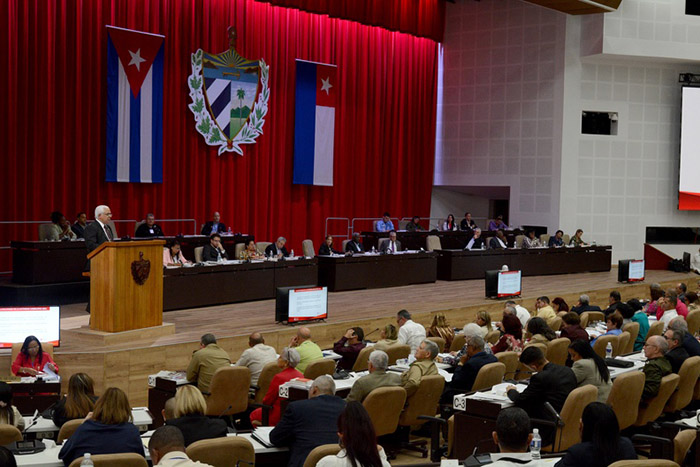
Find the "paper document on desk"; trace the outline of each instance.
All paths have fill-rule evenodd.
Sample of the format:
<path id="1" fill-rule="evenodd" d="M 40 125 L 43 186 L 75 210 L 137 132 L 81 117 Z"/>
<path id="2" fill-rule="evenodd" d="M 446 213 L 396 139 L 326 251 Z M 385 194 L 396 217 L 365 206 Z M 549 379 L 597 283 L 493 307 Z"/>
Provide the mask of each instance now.
<path id="1" fill-rule="evenodd" d="M 275 427 L 267 427 L 259 426 L 252 432 L 251 436 L 266 447 L 272 447 L 275 445 L 270 442 L 270 433 Z"/>
<path id="2" fill-rule="evenodd" d="M 509 399 L 506 392 L 506 387 L 513 385 L 510 383 L 501 383 L 496 385 L 495 385 L 488 391 L 481 392 L 477 392 L 466 397 L 473 399 L 493 401 L 508 401 Z M 521 393 L 527 388 L 527 385 L 521 384 L 514 385 L 516 390 Z"/>
<path id="3" fill-rule="evenodd" d="M 44 375 L 42 375 L 42 379 L 47 382 L 52 381 L 60 381 L 60 379 L 59 375 L 52 370 L 49 365 L 51 364 L 47 363 L 46 363 L 43 368 Z"/>
<path id="4" fill-rule="evenodd" d="M 189 383 L 188 382 L 185 371 L 171 371 L 163 370 L 155 374 L 148 376 L 148 384 L 150 387 L 154 387 L 156 378 L 160 378 L 175 381 L 178 386 Z"/>

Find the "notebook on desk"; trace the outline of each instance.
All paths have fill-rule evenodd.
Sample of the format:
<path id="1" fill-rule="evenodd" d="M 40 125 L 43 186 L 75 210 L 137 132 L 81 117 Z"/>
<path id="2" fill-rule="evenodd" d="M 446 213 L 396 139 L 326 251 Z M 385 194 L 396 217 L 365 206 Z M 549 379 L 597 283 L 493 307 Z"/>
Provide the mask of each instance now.
<path id="1" fill-rule="evenodd" d="M 274 447 L 274 444 L 272 444 L 269 437 L 271 432 L 275 427 L 265 427 L 262 426 L 255 428 L 251 435 L 254 439 L 262 444 L 266 447 Z"/>

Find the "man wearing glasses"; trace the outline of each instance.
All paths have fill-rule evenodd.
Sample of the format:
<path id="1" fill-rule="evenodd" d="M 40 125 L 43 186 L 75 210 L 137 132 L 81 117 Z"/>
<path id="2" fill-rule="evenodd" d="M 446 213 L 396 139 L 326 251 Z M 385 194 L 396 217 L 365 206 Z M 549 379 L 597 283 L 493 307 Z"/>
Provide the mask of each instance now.
<path id="1" fill-rule="evenodd" d="M 642 371 L 644 372 L 646 378 L 642 396 L 642 401 L 647 401 L 658 394 L 662 378 L 672 372 L 672 367 L 665 355 L 669 347 L 666 339 L 662 336 L 650 336 L 644 345 L 643 350 L 647 361 Z"/>
<path id="2" fill-rule="evenodd" d="M 112 214 L 110 208 L 105 205 L 99 205 L 95 210 L 95 217 L 96 221 L 87 225 L 84 231 L 84 235 L 88 254 L 91 252 L 104 242 L 113 241 L 115 237 L 114 233 L 109 223 L 111 222 Z"/>

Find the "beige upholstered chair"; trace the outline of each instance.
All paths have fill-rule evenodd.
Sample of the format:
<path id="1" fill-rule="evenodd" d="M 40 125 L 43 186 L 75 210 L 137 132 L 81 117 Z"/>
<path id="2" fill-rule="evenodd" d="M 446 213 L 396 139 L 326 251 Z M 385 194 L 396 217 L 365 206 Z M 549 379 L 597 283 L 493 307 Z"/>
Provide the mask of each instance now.
<path id="1" fill-rule="evenodd" d="M 398 230 L 406 230 L 407 225 L 412 221 L 409 220 L 399 220 L 398 223 Z"/>
<path id="2" fill-rule="evenodd" d="M 352 371 L 356 372 L 368 370 L 368 359 L 372 351 L 375 350 L 372 346 L 367 346 L 360 350 L 352 370 Z"/>
<path id="3" fill-rule="evenodd" d="M 351 240 L 352 239 L 346 239 L 342 241 L 342 251 L 345 252 L 346 246 Z"/>
<path id="4" fill-rule="evenodd" d="M 276 361 L 271 361 L 264 366 L 262 370 L 258 379 L 258 389 L 255 390 L 255 396 L 253 402 L 259 404 L 261 404 L 268 390 L 272 380 L 281 370 L 278 366 Z"/>
<path id="5" fill-rule="evenodd" d="M 593 311 L 589 311 L 588 314 L 589 319 L 589 323 L 591 323 L 605 320 L 605 315 L 603 312 Z"/>
<path id="6" fill-rule="evenodd" d="M 58 434 L 57 439 L 57 444 L 61 444 L 62 442 L 70 437 L 84 421 L 84 418 L 78 419 L 70 420 L 64 423 L 61 427 Z"/>
<path id="7" fill-rule="evenodd" d="M 645 375 L 640 371 L 634 371 L 618 375 L 613 382 L 612 388 L 607 399 L 607 403 L 614 411 L 618 420 L 620 431 L 634 424 L 637 420 L 639 407 L 645 383 Z"/>
<path id="8" fill-rule="evenodd" d="M 316 467 L 317 463 L 326 456 L 333 455 L 333 456 L 339 453 L 341 449 L 339 443 L 329 444 L 318 446 L 311 451 L 304 462 L 303 467 Z"/>
<path id="9" fill-rule="evenodd" d="M 619 346 L 620 339 L 614 335 L 602 335 L 597 338 L 593 347 L 594 352 L 602 358 L 606 358 L 606 348 L 608 343 L 612 343 L 613 353 L 612 351 L 613 356 L 617 354 L 617 350 Z"/>
<path id="10" fill-rule="evenodd" d="M 664 322 L 662 321 L 657 321 L 650 325 L 650 327 L 647 333 L 646 340 L 648 341 L 649 337 L 657 335 L 662 335 L 664 328 Z"/>
<path id="11" fill-rule="evenodd" d="M 547 360 L 553 363 L 560 365 L 565 365 L 567 358 L 568 352 L 568 348 L 571 343 L 570 339 L 566 338 L 557 338 L 547 343 L 547 349 L 546 356 Z"/>
<path id="12" fill-rule="evenodd" d="M 632 353 L 634 350 L 634 345 L 637 338 L 639 334 L 640 327 L 639 323 L 633 322 L 625 324 L 622 328 L 623 332 L 629 332 L 630 336 L 629 340 L 625 348 L 620 347 L 620 353 L 621 355 Z"/>
<path id="13" fill-rule="evenodd" d="M 54 224 L 52 223 L 48 223 L 46 224 L 39 224 L 38 229 L 39 241 L 46 241 L 50 239 L 51 237 L 52 232 L 54 229 Z"/>
<path id="14" fill-rule="evenodd" d="M 265 255 L 265 250 L 270 244 L 271 246 L 271 242 L 257 242 L 256 244 L 256 248 L 259 254 Z"/>
<path id="15" fill-rule="evenodd" d="M 617 357 L 617 356 L 625 353 L 624 351 L 628 346 L 631 339 L 630 332 L 624 331 L 618 336 L 618 347 L 613 349 L 613 357 Z"/>
<path id="16" fill-rule="evenodd" d="M 499 362 L 505 364 L 505 370 L 504 379 L 514 379 L 517 370 L 519 365 L 518 353 L 513 351 L 507 351 L 505 352 L 500 352 L 495 355 Z"/>
<path id="17" fill-rule="evenodd" d="M 392 365 L 396 364 L 397 360 L 400 359 L 407 358 L 410 353 L 410 346 L 402 344 L 395 344 L 387 347 L 385 351 L 389 358 L 389 364 Z"/>
<path id="18" fill-rule="evenodd" d="M 542 245 L 548 245 L 548 243 L 550 236 L 549 234 L 541 234 L 539 238 Z"/>
<path id="19" fill-rule="evenodd" d="M 373 423 L 375 430 L 377 436 L 393 433 L 397 429 L 400 417 L 406 401 L 406 391 L 401 387 L 395 386 L 393 387 L 380 387 L 373 390 L 369 393 L 362 403 L 369 415 Z"/>
<path id="20" fill-rule="evenodd" d="M 564 245 L 568 245 L 570 240 L 570 235 L 568 234 L 564 234 L 562 237 L 562 238 Z"/>
<path id="21" fill-rule="evenodd" d="M 500 337 L 500 331 L 496 330 L 492 330 L 487 333 L 484 340 L 488 343 L 492 345 L 495 345 L 498 341 Z"/>
<path id="22" fill-rule="evenodd" d="M 0 446 L 6 445 L 15 441 L 22 441 L 23 439 L 22 433 L 15 426 L 7 424 L 0 424 Z"/>
<path id="23" fill-rule="evenodd" d="M 618 461 L 613 463 L 608 466 L 610 467 L 680 467 L 677 463 L 673 461 L 664 459 L 640 459 L 636 460 L 628 460 Z"/>
<path id="24" fill-rule="evenodd" d="M 647 401 L 646 407 L 640 407 L 637 420 L 634 424 L 634 426 L 644 426 L 655 420 L 661 415 L 666 404 L 678 385 L 680 379 L 679 375 L 672 373 L 662 378 L 662 379 L 658 395 Z"/>
<path id="25" fill-rule="evenodd" d="M 200 440 L 189 445 L 186 450 L 187 456 L 194 461 L 196 461 L 216 467 L 227 467 L 239 465 L 255 465 L 255 454 L 253 446 L 248 440 L 242 437 L 236 436 L 234 437 L 228 437 Z"/>
<path id="26" fill-rule="evenodd" d="M 681 410 L 690 404 L 693 399 L 694 389 L 700 375 L 700 356 L 694 356 L 685 360 L 681 366 L 678 373 L 679 377 L 678 387 L 670 397 L 664 409 L 664 412 L 675 412 Z"/>
<path id="27" fill-rule="evenodd" d="M 580 316 L 580 326 L 585 329 L 587 326 L 590 319 L 590 312 L 582 312 Z"/>
<path id="28" fill-rule="evenodd" d="M 443 391 L 445 383 L 445 379 L 440 375 L 423 376 L 416 392 L 410 397 L 407 400 L 406 406 L 399 419 L 398 427 L 411 427 L 424 424 L 426 420 L 417 418 L 422 415 L 434 417 L 437 414 L 439 401 Z M 420 440 L 403 444 L 403 447 L 419 451 L 427 454 L 426 441 Z"/>
<path id="29" fill-rule="evenodd" d="M 435 336 L 431 336 L 433 337 L 427 337 L 426 339 L 431 341 L 437 344 L 438 347 L 440 352 L 444 352 L 445 343 L 445 339 Z"/>
<path id="30" fill-rule="evenodd" d="M 434 235 L 428 235 L 426 238 L 426 250 L 429 251 L 442 250 L 440 238 L 438 236 Z"/>
<path id="31" fill-rule="evenodd" d="M 466 342 L 466 337 L 464 334 L 460 333 L 461 334 L 456 334 L 451 344 L 450 348 L 450 352 L 454 351 L 457 352 L 461 350 L 464 346 Z"/>
<path id="32" fill-rule="evenodd" d="M 315 253 L 314 244 L 313 246 L 313 241 L 309 239 L 306 239 L 302 241 L 302 251 L 304 256 L 307 257 L 312 258 L 316 256 Z"/>
<path id="33" fill-rule="evenodd" d="M 224 366 L 215 371 L 210 387 L 210 394 L 207 400 L 207 408 L 206 415 L 223 416 L 237 414 L 245 411 L 248 406 L 248 397 L 250 385 L 250 371 L 247 367 L 239 366 Z"/>
<path id="34" fill-rule="evenodd" d="M 135 223 L 134 232 L 134 237 L 136 233 L 136 232 L 141 225 L 145 223 L 145 220 L 143 220 Z"/>
<path id="35" fill-rule="evenodd" d="M 203 261 L 203 250 L 204 248 L 205 247 L 202 246 L 194 248 L 194 261 L 195 263 L 199 263 Z"/>
<path id="36" fill-rule="evenodd" d="M 502 382 L 506 371 L 506 365 L 500 362 L 496 362 L 487 364 L 480 368 L 471 389 L 473 391 L 478 391 L 490 388 L 493 386 Z"/>
<path id="37" fill-rule="evenodd" d="M 568 396 L 561 411 L 560 416 L 564 424 L 561 430 L 557 430 L 555 438 L 551 448 L 551 452 L 561 452 L 565 451 L 574 444 L 581 442 L 581 435 L 579 429 L 579 424 L 584 408 L 589 404 L 596 401 L 598 393 L 597 388 L 592 385 L 587 385 L 574 389 Z"/>
<path id="38" fill-rule="evenodd" d="M 382 246 L 390 240 L 387 238 L 379 238 L 378 240 L 377 251 L 382 251 Z M 397 240 L 397 242 L 401 242 L 399 241 Z"/>
<path id="39" fill-rule="evenodd" d="M 549 320 L 547 324 L 548 324 L 553 331 L 559 331 L 562 325 L 563 320 L 560 316 L 556 316 L 556 317 Z"/>
<path id="40" fill-rule="evenodd" d="M 143 455 L 132 453 L 121 453 L 119 454 L 108 454 L 92 455 L 91 459 L 96 467 L 148 467 L 148 464 Z M 82 456 L 72 461 L 69 467 L 79 467 L 84 458 Z"/>
<path id="41" fill-rule="evenodd" d="M 234 257 L 229 259 L 240 259 L 241 254 L 245 249 L 245 244 L 243 243 L 236 243 L 234 249 Z"/>
<path id="42" fill-rule="evenodd" d="M 525 235 L 517 235 L 515 238 L 515 248 L 519 249 L 522 248 L 522 245 L 525 238 Z"/>
<path id="43" fill-rule="evenodd" d="M 10 362 L 14 362 L 21 350 L 23 343 L 13 343 L 11 351 L 11 358 Z M 51 343 L 47 343 L 41 342 L 42 351 L 48 353 L 52 360 L 54 356 L 53 351 L 53 346 Z"/>
<path id="44" fill-rule="evenodd" d="M 673 439 L 674 451 L 674 460 L 678 465 L 683 465 L 687 454 L 696 439 L 697 433 L 698 432 L 694 429 L 681 430 Z"/>
<path id="45" fill-rule="evenodd" d="M 312 362 L 307 366 L 304 372 L 304 377 L 312 380 L 322 375 L 332 375 L 334 372 L 336 366 L 336 362 L 331 359 L 323 358 Z"/>
<path id="46" fill-rule="evenodd" d="M 695 310 L 688 313 L 686 320 L 688 327 L 688 331 L 691 335 L 695 335 L 700 329 L 700 310 Z"/>

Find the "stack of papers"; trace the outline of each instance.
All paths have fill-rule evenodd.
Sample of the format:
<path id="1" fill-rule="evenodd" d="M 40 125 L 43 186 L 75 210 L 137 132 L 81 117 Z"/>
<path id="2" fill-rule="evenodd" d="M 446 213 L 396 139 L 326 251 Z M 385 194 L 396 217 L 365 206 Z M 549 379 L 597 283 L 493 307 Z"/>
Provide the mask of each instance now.
<path id="1" fill-rule="evenodd" d="M 171 380 L 176 382 L 178 386 L 189 383 L 188 382 L 185 371 L 171 371 L 163 370 L 158 373 L 148 376 L 148 384 L 150 387 L 154 387 L 156 378 L 161 378 Z"/>
<path id="2" fill-rule="evenodd" d="M 511 386 L 511 383 L 501 383 L 494 386 L 488 391 L 481 392 L 477 392 L 466 397 L 477 400 L 500 401 L 509 401 L 506 391 L 506 387 Z M 514 385 L 517 391 L 522 393 L 528 386 L 524 384 L 519 383 Z"/>
<path id="3" fill-rule="evenodd" d="M 267 447 L 271 447 L 275 446 L 270 442 L 270 433 L 275 427 L 267 427 L 261 426 L 256 428 L 252 433 L 252 437 L 262 444 Z"/>
<path id="4" fill-rule="evenodd" d="M 305 390 L 310 390 L 311 387 L 314 381 L 306 378 L 294 378 L 287 383 L 288 387 L 290 387 Z"/>

